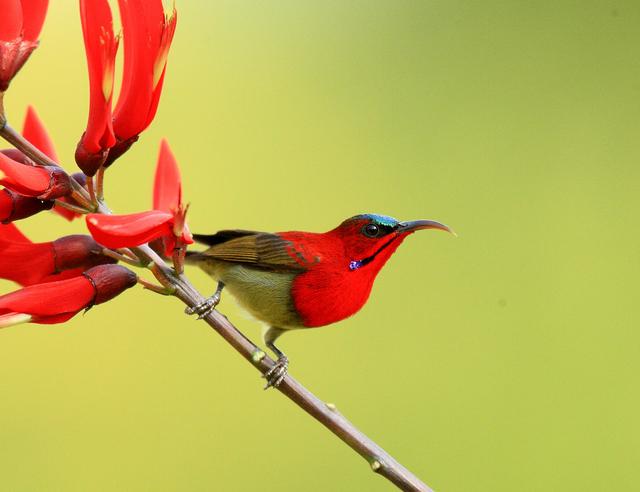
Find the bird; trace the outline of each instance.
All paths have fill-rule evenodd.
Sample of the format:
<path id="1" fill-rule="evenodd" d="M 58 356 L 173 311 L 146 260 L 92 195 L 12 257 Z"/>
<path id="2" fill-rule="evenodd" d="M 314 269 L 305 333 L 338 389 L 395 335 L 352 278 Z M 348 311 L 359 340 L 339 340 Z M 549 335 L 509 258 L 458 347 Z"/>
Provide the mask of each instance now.
<path id="1" fill-rule="evenodd" d="M 204 317 L 219 304 L 223 289 L 230 293 L 244 310 L 265 324 L 264 343 L 277 357 L 275 364 L 264 376 L 267 380 L 265 389 L 279 386 L 287 374 L 290 359 L 274 343 L 285 332 L 290 330 L 326 326 L 352 316 L 364 306 L 368 299 L 377 275 L 403 241 L 415 231 L 430 229 L 439 229 L 456 235 L 447 225 L 431 220 L 399 221 L 389 216 L 374 214 L 360 214 L 345 220 L 333 229 L 323 233 L 295 231 L 272 233 L 237 229 L 220 231 L 209 235 L 193 234 L 195 241 L 209 247 L 205 251 L 187 253 L 186 264 L 197 266 L 218 282 L 216 291 L 212 296 L 196 306 L 185 309 L 186 313 Z"/>

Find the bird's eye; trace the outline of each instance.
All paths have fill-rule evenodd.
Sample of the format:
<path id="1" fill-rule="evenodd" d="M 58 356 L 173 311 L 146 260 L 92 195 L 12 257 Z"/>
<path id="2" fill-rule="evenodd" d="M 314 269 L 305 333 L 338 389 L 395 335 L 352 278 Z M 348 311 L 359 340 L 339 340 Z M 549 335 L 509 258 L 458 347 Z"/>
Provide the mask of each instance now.
<path id="1" fill-rule="evenodd" d="M 377 225 L 373 224 L 367 224 L 367 225 L 363 227 L 362 231 L 364 235 L 368 237 L 373 238 L 377 237 L 380 231 Z"/>

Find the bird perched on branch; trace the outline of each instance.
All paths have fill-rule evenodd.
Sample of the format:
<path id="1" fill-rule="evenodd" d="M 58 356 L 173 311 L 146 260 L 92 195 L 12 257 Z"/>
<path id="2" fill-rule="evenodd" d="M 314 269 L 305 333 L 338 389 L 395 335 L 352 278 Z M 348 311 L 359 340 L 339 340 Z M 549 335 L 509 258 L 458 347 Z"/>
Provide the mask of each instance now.
<path id="1" fill-rule="evenodd" d="M 223 288 L 230 292 L 244 309 L 268 326 L 264 335 L 265 344 L 277 355 L 277 362 L 265 375 L 267 382 L 266 388 L 279 385 L 287 374 L 288 358 L 275 344 L 276 339 L 286 330 L 324 326 L 345 319 L 360 310 L 367 301 L 377 274 L 407 236 L 419 230 L 438 229 L 454 233 L 447 225 L 428 220 L 402 222 L 390 217 L 372 214 L 364 214 L 349 218 L 334 229 L 324 233 L 298 232 L 267 233 L 243 230 L 224 230 L 212 235 L 193 235 L 196 241 L 209 246 L 204 252 L 188 252 L 186 263 L 196 265 L 218 281 L 218 287 L 214 295 L 196 307 L 187 309 L 186 313 L 204 316 L 218 305 Z"/>

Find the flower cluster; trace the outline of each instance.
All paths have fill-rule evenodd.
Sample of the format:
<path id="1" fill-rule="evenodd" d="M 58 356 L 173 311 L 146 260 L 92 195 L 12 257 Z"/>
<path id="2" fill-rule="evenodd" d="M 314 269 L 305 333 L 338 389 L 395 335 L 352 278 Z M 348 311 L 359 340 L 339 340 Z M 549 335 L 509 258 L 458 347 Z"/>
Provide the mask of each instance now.
<path id="1" fill-rule="evenodd" d="M 0 328 L 24 322 L 47 324 L 64 322 L 83 310 L 110 300 L 137 283 L 158 290 L 162 289 L 142 279 L 125 266 L 148 266 L 153 255 L 172 259 L 176 272 L 181 271 L 187 244 L 194 242 L 186 222 L 187 206 L 183 203 L 179 168 L 166 140 L 161 142 L 155 174 L 152 208 L 146 211 L 122 215 L 113 215 L 103 203 L 103 179 L 105 170 L 127 151 L 155 118 L 166 70 L 167 59 L 177 20 L 176 11 L 165 12 L 162 0 L 118 0 L 118 6 L 122 27 L 121 34 L 115 34 L 111 9 L 107 0 L 80 0 L 80 14 L 89 78 L 89 103 L 87 124 L 76 147 L 75 160 L 81 172 L 69 174 L 60 165 L 54 145 L 34 108 L 28 107 L 21 134 L 8 125 L 2 102 L 11 81 L 38 45 L 38 39 L 47 12 L 48 0 L 0 0 L 0 135 L 16 147 L 0 150 L 0 278 L 15 282 L 21 288 L 0 297 Z M 56 238 L 45 242 L 32 242 L 17 227 L 16 222 L 50 209 L 70 221 L 84 215 L 91 236 L 79 234 Z M 113 107 L 117 51 L 122 44 L 124 53 L 119 94 Z"/>
<path id="2" fill-rule="evenodd" d="M 110 8 L 107 0 L 80 0 L 80 9 L 90 79 L 90 107 L 87 127 L 78 144 L 76 152 L 76 161 L 81 169 L 89 176 L 93 176 L 103 165 L 108 166 L 129 149 L 138 138 L 140 133 L 147 128 L 155 116 L 162 88 L 169 49 L 175 29 L 177 17 L 175 9 L 167 16 L 161 1 L 123 0 L 118 1 L 123 27 L 124 64 L 121 90 L 114 111 L 112 112 L 115 61 L 119 40 L 114 34 Z"/>

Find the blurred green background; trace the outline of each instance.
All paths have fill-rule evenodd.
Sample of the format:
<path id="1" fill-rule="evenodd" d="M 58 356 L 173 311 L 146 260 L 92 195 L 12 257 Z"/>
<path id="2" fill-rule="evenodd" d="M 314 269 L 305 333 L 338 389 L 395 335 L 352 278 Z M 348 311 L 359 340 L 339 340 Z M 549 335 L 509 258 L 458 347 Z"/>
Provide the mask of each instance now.
<path id="1" fill-rule="evenodd" d="M 638 266 L 640 262 L 639 234 L 640 6 L 639 2 L 377 1 L 178 1 L 178 27 L 157 119 L 138 144 L 108 172 L 108 202 L 117 212 L 137 212 L 150 206 L 152 175 L 160 138 L 166 135 L 181 165 L 192 231 L 211 232 L 223 228 L 324 231 L 357 212 L 380 212 L 403 219 L 432 218 L 453 226 L 460 238 L 433 232 L 410 237 L 379 277 L 368 305 L 355 317 L 329 328 L 285 335 L 281 344 L 292 360 L 291 373 L 340 410 L 405 465 L 438 491 L 638 490 L 640 443 Z M 263 392 L 259 374 L 206 326 L 183 315 L 180 303 L 137 289 L 60 326 L 25 325 L 0 331 L 0 474 L 3 491 L 65 491 L 178 490 L 381 491 L 391 489 L 357 455 L 276 391 Z M 37 52 L 14 81 L 5 101 L 10 121 L 20 128 L 26 104 L 33 104 L 49 128 L 65 165 L 73 170 L 73 149 L 85 125 L 88 100 L 85 63 L 76 1 L 53 1 Z M 84 228 L 46 213 L 20 225 L 35 240 L 47 240 Z M 256 341 L 261 328 L 243 316 L 227 296 L 219 309 Z M 204 274 L 189 274 L 204 292 L 214 289 Z"/>

